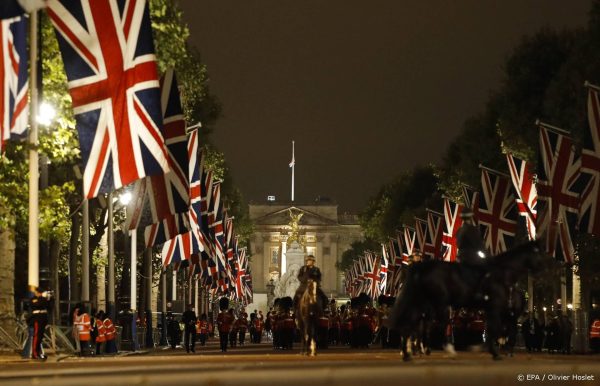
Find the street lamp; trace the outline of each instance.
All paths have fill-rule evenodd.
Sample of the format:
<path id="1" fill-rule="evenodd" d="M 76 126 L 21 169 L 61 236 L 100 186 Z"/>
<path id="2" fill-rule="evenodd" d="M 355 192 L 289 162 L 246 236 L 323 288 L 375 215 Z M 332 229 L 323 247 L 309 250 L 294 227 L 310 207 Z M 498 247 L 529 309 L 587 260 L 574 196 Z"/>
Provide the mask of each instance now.
<path id="1" fill-rule="evenodd" d="M 131 192 L 127 191 L 126 191 L 119 196 L 119 202 L 124 206 L 128 205 L 131 202 L 132 196 Z"/>
<path id="2" fill-rule="evenodd" d="M 39 107 L 39 111 L 36 119 L 39 124 L 46 126 L 50 125 L 56 115 L 56 110 L 52 105 L 47 102 L 42 102 Z"/>

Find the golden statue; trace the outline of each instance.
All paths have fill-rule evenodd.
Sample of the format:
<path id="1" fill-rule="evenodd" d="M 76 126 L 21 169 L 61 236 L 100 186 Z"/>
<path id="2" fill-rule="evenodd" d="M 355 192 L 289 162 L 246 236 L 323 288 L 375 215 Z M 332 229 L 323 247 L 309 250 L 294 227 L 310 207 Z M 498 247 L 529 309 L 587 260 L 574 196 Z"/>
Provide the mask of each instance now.
<path id="1" fill-rule="evenodd" d="M 300 244 L 302 244 L 302 241 L 299 235 L 299 222 L 302 217 L 304 213 L 302 212 L 297 212 L 295 215 L 290 207 L 289 211 L 291 219 L 289 225 L 291 229 L 290 233 L 287 239 L 287 245 L 289 246 L 293 241 L 297 241 Z"/>

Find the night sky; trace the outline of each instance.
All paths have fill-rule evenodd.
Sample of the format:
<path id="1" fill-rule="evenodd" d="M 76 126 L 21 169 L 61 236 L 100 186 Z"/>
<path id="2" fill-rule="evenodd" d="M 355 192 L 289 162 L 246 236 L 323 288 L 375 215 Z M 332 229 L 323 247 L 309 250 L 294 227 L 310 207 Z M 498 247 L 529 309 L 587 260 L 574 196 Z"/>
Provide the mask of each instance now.
<path id="1" fill-rule="evenodd" d="M 227 1 L 179 0 L 191 30 L 190 43 L 199 49 L 210 74 L 212 91 L 223 104 L 223 116 L 217 123 L 211 140 L 224 152 L 234 179 L 248 201 L 263 202 L 269 194 L 282 201 L 290 200 L 290 179 L 291 141 L 296 140 L 296 202 L 311 202 L 318 196 L 327 196 L 338 202 L 341 211 L 359 212 L 385 182 L 416 165 L 439 161 L 449 141 L 458 134 L 466 118 L 482 111 L 490 91 L 500 87 L 502 63 L 523 35 L 534 33 L 544 26 L 557 28 L 586 26 L 591 0 L 431 0 L 427 1 L 283 0 Z"/>

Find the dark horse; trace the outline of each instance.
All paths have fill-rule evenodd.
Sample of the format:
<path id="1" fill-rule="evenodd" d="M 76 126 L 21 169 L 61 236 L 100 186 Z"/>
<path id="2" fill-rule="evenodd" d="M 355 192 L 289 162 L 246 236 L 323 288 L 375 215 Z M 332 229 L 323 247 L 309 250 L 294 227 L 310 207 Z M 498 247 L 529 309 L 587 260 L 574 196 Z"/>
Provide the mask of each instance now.
<path id="1" fill-rule="evenodd" d="M 316 356 L 317 336 L 317 332 L 319 319 L 323 314 L 323 305 L 321 297 L 317 294 L 317 284 L 314 280 L 310 279 L 307 282 L 306 288 L 298 303 L 296 311 L 296 319 L 298 327 L 302 336 L 302 353 L 311 356 Z"/>
<path id="2" fill-rule="evenodd" d="M 495 360 L 500 358 L 495 344 L 502 333 L 502 316 L 508 312 L 510 294 L 508 289 L 514 286 L 518 279 L 530 270 L 537 271 L 542 270 L 542 257 L 536 242 L 530 242 L 488 259 L 480 266 L 475 266 L 437 261 L 428 261 L 412 265 L 405 282 L 391 312 L 390 327 L 398 329 L 403 337 L 402 348 L 404 360 L 410 360 L 406 342 L 409 336 L 417 330 L 424 316 L 438 320 L 446 327 L 449 323 L 449 307 L 457 309 L 461 307 L 485 310 L 486 316 L 488 350 Z"/>

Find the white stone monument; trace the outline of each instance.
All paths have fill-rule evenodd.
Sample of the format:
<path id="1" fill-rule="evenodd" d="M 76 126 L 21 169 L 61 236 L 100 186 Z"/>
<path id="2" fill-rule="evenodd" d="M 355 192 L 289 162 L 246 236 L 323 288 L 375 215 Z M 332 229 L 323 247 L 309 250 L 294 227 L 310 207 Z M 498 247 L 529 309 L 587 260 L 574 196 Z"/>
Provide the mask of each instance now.
<path id="1" fill-rule="evenodd" d="M 275 297 L 279 298 L 287 296 L 294 297 L 296 291 L 300 284 L 297 278 L 298 273 L 300 269 L 304 264 L 305 253 L 303 248 L 297 241 L 293 241 L 288 248 L 286 252 L 286 258 L 287 262 L 286 271 L 277 282 L 275 289 Z"/>

